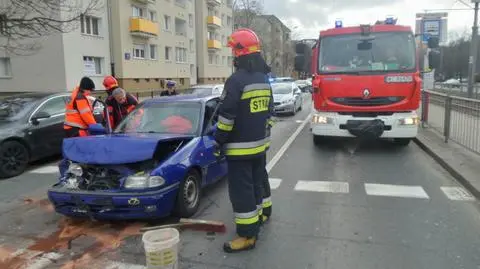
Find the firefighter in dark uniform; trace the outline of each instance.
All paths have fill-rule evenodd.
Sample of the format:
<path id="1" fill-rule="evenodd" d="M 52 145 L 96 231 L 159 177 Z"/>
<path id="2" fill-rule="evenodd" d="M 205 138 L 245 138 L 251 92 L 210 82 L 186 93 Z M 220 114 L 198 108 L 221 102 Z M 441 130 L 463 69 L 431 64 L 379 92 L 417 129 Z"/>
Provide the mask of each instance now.
<path id="1" fill-rule="evenodd" d="M 238 29 L 229 37 L 227 45 L 232 48 L 236 70 L 225 82 L 225 89 L 222 94 L 217 129 L 214 136 L 219 150 L 225 154 L 228 164 L 228 183 L 230 200 L 234 210 L 237 237 L 224 244 L 224 252 L 235 252 L 254 249 L 261 223 L 262 193 L 262 186 L 265 173 L 265 157 L 268 140 L 266 136 L 266 127 L 269 116 L 269 111 L 272 101 L 272 91 L 264 73 L 265 63 L 260 54 L 260 42 L 258 37 L 251 29 Z"/>

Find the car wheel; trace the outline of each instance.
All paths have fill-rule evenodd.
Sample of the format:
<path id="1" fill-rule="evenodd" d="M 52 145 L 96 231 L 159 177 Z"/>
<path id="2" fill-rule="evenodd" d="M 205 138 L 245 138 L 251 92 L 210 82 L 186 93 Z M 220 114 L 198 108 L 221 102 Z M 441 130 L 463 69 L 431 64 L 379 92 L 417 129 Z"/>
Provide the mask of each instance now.
<path id="1" fill-rule="evenodd" d="M 15 141 L 7 141 L 2 143 L 0 147 L 0 178 L 8 178 L 20 175 L 25 171 L 28 165 L 29 161 L 29 154 L 28 150 L 24 145 L 19 142 Z"/>
<path id="2" fill-rule="evenodd" d="M 177 196 L 177 199 L 175 208 L 174 213 L 176 216 L 185 218 L 190 217 L 196 213 L 198 209 L 200 203 L 201 191 L 201 178 L 198 172 L 194 170 L 190 170 L 187 174 L 185 178 L 180 185 Z"/>
<path id="3" fill-rule="evenodd" d="M 396 145 L 404 147 L 409 145 L 409 144 L 411 140 L 410 138 L 396 138 L 395 137 L 394 142 Z"/>

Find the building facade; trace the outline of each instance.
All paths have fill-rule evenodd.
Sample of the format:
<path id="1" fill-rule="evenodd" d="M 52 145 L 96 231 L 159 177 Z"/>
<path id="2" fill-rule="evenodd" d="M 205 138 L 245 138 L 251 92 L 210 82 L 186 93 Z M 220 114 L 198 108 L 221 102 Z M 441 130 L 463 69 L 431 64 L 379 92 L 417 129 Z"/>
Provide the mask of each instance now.
<path id="1" fill-rule="evenodd" d="M 232 33 L 233 27 L 232 6 L 234 1 L 230 0 L 196 0 L 196 22 L 197 26 L 196 37 L 197 61 L 198 65 L 198 77 L 199 83 L 223 83 L 232 72 L 232 59 L 231 49 L 226 47 L 227 38 Z"/>
<path id="2" fill-rule="evenodd" d="M 36 91 L 52 92 L 72 90 L 79 82 L 82 76 L 87 75 L 93 79 L 98 89 L 102 89 L 102 82 L 104 75 L 110 74 L 110 49 L 107 5 L 105 1 L 101 9 L 96 10 L 91 16 L 82 17 L 78 23 L 78 27 L 72 32 L 47 36 L 40 40 L 35 40 L 40 46 L 39 51 L 33 51 L 31 55 L 22 56 L 5 54 L 5 52 L 0 53 L 0 92 L 13 92 Z"/>

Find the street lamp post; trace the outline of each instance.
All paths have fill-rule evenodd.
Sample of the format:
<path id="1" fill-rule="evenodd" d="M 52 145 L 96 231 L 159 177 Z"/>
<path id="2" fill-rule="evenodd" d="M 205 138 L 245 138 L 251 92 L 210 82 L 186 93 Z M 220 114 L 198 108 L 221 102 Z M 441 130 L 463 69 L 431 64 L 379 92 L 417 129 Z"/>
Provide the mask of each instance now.
<path id="1" fill-rule="evenodd" d="M 472 34 L 470 48 L 469 64 L 468 81 L 468 97 L 471 98 L 473 97 L 473 92 L 475 80 L 476 63 L 477 59 L 478 51 L 477 53 L 478 31 L 478 15 L 480 0 L 471 0 L 473 1 L 471 2 L 475 4 L 474 13 L 474 23 L 472 29 Z"/>

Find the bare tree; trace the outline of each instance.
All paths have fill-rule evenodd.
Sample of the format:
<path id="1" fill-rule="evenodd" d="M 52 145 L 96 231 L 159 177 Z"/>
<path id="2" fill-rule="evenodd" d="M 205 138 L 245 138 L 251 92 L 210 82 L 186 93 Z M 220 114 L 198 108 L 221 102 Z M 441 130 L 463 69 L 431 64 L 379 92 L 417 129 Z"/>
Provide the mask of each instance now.
<path id="1" fill-rule="evenodd" d="M 263 0 L 235 0 L 233 4 L 234 24 L 235 28 L 245 27 L 250 29 L 254 25 L 255 19 L 257 16 L 262 14 L 263 8 Z"/>
<path id="2" fill-rule="evenodd" d="M 103 7 L 103 0 L 4 0 L 0 0 L 0 50 L 8 53 L 20 55 L 31 54 L 40 48 L 39 39 L 57 33 L 66 33 L 74 30 L 78 27 L 81 16 L 89 15 Z"/>

